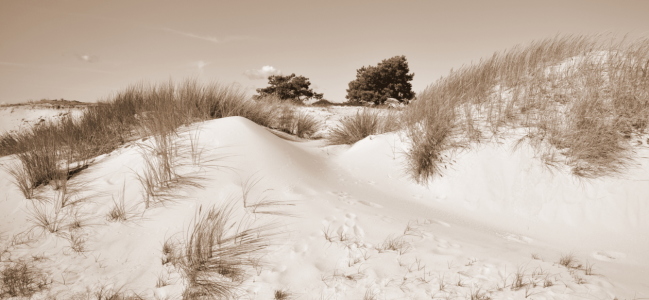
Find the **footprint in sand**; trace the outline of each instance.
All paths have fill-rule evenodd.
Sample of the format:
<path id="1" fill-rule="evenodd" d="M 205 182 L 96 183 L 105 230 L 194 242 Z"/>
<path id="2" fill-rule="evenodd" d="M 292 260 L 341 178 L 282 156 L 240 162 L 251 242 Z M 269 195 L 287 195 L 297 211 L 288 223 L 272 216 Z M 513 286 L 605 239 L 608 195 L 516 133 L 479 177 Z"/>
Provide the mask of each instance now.
<path id="1" fill-rule="evenodd" d="M 622 259 L 626 257 L 626 254 L 620 252 L 612 251 L 597 251 L 599 252 L 595 252 L 591 255 L 596 259 L 602 261 L 613 261 L 618 259 Z"/>
<path id="2" fill-rule="evenodd" d="M 383 208 L 383 206 L 379 204 L 373 202 L 362 200 L 358 202 L 362 203 L 361 204 L 372 207 L 377 208 Z"/>
<path id="3" fill-rule="evenodd" d="M 337 219 L 335 216 L 329 216 L 327 217 L 321 221 L 322 225 L 324 226 L 328 226 L 332 223 L 338 220 Z"/>
<path id="4" fill-rule="evenodd" d="M 349 229 L 350 228 L 346 225 L 341 225 L 337 230 L 336 232 L 340 238 L 341 237 L 346 236 L 346 234 Z"/>
<path id="5" fill-rule="evenodd" d="M 354 232 L 354 233 L 357 237 L 361 237 L 361 238 L 365 236 L 365 233 L 361 226 L 355 225 L 353 226 Z"/>
<path id="6" fill-rule="evenodd" d="M 284 272 L 287 268 L 287 266 L 285 265 L 279 265 L 275 266 L 272 270 L 272 272 L 280 273 Z"/>
<path id="7" fill-rule="evenodd" d="M 303 241 L 302 241 L 293 245 L 293 247 L 292 251 L 298 254 L 306 253 L 308 251 L 309 247 L 307 243 Z"/>
<path id="8" fill-rule="evenodd" d="M 509 233 L 498 233 L 499 236 L 509 241 L 517 242 L 523 244 L 531 244 L 534 240 L 530 238 L 525 236 Z"/>
<path id="9" fill-rule="evenodd" d="M 383 221 L 387 223 L 393 223 L 397 221 L 396 219 L 392 217 L 379 214 L 377 214 L 375 215 Z"/>
<path id="10" fill-rule="evenodd" d="M 441 255 L 457 255 L 462 253 L 462 251 L 458 248 L 450 246 L 447 244 L 441 244 L 432 250 L 433 253 Z"/>
<path id="11" fill-rule="evenodd" d="M 354 205 L 358 203 L 358 200 L 355 199 L 345 192 L 333 192 L 334 195 L 338 196 L 338 198 L 340 201 L 345 203 L 349 205 Z"/>
<path id="12" fill-rule="evenodd" d="M 333 192 L 333 194 L 337 196 L 340 201 L 345 203 L 349 205 L 354 205 L 359 203 L 368 206 L 376 208 L 382 208 L 383 206 L 370 201 L 364 200 L 357 200 L 351 196 L 346 192 Z"/>
<path id="13" fill-rule="evenodd" d="M 435 224 L 440 225 L 446 227 L 451 227 L 451 225 L 450 224 L 440 220 L 426 219 L 424 222 L 424 224 Z"/>
<path id="14" fill-rule="evenodd" d="M 445 227 L 451 227 L 451 225 L 450 224 L 443 221 L 437 220 L 438 221 L 434 221 L 438 224 Z"/>

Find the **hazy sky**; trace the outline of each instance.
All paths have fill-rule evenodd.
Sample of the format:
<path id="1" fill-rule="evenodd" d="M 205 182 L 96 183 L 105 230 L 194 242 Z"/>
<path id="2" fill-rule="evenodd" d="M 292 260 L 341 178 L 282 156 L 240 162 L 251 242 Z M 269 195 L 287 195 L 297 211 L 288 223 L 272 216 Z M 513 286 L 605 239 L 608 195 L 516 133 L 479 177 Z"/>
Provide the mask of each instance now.
<path id="1" fill-rule="evenodd" d="M 356 70 L 364 65 L 374 65 L 384 59 L 397 55 L 405 55 L 414 74 L 413 87 L 416 93 L 448 71 L 515 45 L 560 34 L 610 33 L 635 37 L 649 37 L 649 0 L 550 0 L 486 0 L 466 1 L 462 0 L 338 1 L 205 0 L 177 1 L 112 0 L 108 1 L 74 0 L 0 0 L 0 101 L 9 103 L 46 98 L 61 98 L 85 101 L 100 100 L 129 85 L 143 80 L 151 83 L 195 77 L 205 81 L 236 82 L 251 91 L 267 84 L 266 75 L 275 73 L 303 75 L 310 78 L 315 90 L 324 93 L 325 98 L 337 102 L 344 101 L 348 82 L 355 78 Z"/>

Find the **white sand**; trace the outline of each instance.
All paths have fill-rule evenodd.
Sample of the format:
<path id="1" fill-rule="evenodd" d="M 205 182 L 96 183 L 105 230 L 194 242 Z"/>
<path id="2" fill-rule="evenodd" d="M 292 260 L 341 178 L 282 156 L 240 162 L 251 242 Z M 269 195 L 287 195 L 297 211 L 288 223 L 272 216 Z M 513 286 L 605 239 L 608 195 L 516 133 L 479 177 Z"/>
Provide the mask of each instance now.
<path id="1" fill-rule="evenodd" d="M 32 126 L 39 124 L 48 120 L 54 120 L 70 114 L 77 115 L 81 113 L 83 109 L 81 107 L 77 108 L 68 108 L 58 109 L 43 105 L 22 105 L 20 106 L 10 106 L 0 107 L 0 134 L 1 134 L 7 131 L 17 131 L 30 128 Z"/>
<path id="2" fill-rule="evenodd" d="M 526 146 L 513 152 L 511 138 L 452 155 L 443 175 L 426 186 L 416 184 L 405 174 L 404 153 L 408 146 L 404 138 L 395 133 L 369 137 L 352 146 L 324 146 L 324 141 L 295 142 L 284 140 L 242 117 L 231 117 L 193 125 L 179 140 L 200 132 L 200 146 L 204 149 L 202 166 L 189 166 L 179 169 L 180 174 L 201 176 L 204 188 L 178 187 L 172 200 L 145 210 L 142 201 L 142 188 L 135 175 L 143 169 L 139 140 L 97 159 L 93 165 L 69 181 L 80 190 L 73 199 L 85 199 L 72 209 L 86 224 L 80 229 L 61 228 L 59 235 L 32 229 L 32 243 L 20 244 L 34 224 L 28 219 L 34 200 L 25 200 L 3 168 L 0 172 L 0 251 L 6 248 L 1 261 L 33 260 L 33 255 L 46 257 L 34 263 L 47 272 L 54 282 L 35 299 L 51 295 L 64 299 L 106 286 L 135 292 L 149 299 L 179 299 L 185 284 L 178 269 L 161 263 L 164 240 L 184 241 L 198 210 L 236 200 L 236 217 L 259 224 L 276 223 L 283 233 L 271 239 L 272 245 L 262 258 L 265 267 L 250 270 L 239 291 L 241 299 L 273 299 L 275 290 L 286 289 L 294 299 L 361 299 L 366 295 L 376 295 L 375 299 L 470 299 L 472 293 L 483 292 L 493 299 L 634 299 L 649 298 L 649 158 L 648 146 L 637 146 L 638 165 L 617 178 L 578 180 L 566 170 L 548 171 Z M 268 208 L 291 216 L 256 213 L 242 206 L 242 186 L 246 180 L 259 182 L 249 189 L 248 204 L 270 199 L 285 203 Z M 131 218 L 125 222 L 108 222 L 106 216 L 123 189 Z M 558 265 L 561 255 L 572 254 L 583 267 L 579 270 Z M 71 249 L 70 235 L 85 239 L 85 250 L 79 254 Z M 401 251 L 380 249 L 388 237 L 402 241 Z M 518 289 L 513 285 L 516 272 L 521 273 L 524 286 Z M 46 186 L 40 193 L 50 200 L 57 193 Z M 64 214 L 62 224 L 69 224 L 75 217 Z M 0 164 L 12 164 L 13 157 L 3 157 Z M 159 276 L 169 285 L 155 287 Z M 584 267 L 591 264 L 593 275 L 586 275 Z"/>

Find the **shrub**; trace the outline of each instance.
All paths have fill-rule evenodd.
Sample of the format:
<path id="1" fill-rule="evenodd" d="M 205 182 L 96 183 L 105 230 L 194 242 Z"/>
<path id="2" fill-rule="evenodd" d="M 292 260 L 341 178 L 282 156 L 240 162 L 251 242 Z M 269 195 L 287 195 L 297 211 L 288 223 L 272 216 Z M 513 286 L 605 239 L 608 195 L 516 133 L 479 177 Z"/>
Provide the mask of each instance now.
<path id="1" fill-rule="evenodd" d="M 268 77 L 269 86 L 265 88 L 260 88 L 256 90 L 259 94 L 255 97 L 260 97 L 275 96 L 282 100 L 286 100 L 291 99 L 300 102 L 306 99 L 314 98 L 320 100 L 324 95 L 316 93 L 311 89 L 309 87 L 311 84 L 308 78 L 301 76 L 296 76 L 294 73 L 286 76 L 278 75 L 272 75 Z"/>
<path id="2" fill-rule="evenodd" d="M 414 77 L 414 73 L 408 74 L 409 68 L 405 56 L 395 56 L 384 60 L 376 66 L 361 67 L 357 72 L 356 79 L 350 82 L 346 97 L 351 102 L 362 102 L 367 103 L 382 104 L 389 98 L 395 98 L 401 102 L 413 99 L 415 95 L 410 82 Z"/>
<path id="3" fill-rule="evenodd" d="M 325 99 L 321 99 L 311 104 L 313 106 L 320 106 L 325 107 L 334 105 L 335 104 Z M 0 145 L 2 145 L 2 142 L 0 142 Z"/>

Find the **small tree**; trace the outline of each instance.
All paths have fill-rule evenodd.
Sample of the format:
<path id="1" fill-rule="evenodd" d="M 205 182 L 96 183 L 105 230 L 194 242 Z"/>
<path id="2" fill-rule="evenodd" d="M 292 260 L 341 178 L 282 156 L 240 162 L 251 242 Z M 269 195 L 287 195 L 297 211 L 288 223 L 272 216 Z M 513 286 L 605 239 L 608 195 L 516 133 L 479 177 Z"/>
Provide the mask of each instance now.
<path id="1" fill-rule="evenodd" d="M 412 90 L 412 86 L 410 82 L 414 77 L 414 73 L 409 73 L 409 68 L 405 56 L 395 56 L 384 60 L 376 66 L 364 66 L 357 70 L 356 80 L 349 82 L 346 97 L 350 102 L 370 102 L 376 104 L 382 104 L 389 98 L 394 98 L 401 102 L 413 99 L 415 94 Z"/>
<path id="2" fill-rule="evenodd" d="M 302 101 L 306 99 L 315 98 L 319 100 L 323 97 L 323 93 L 315 93 L 312 89 L 308 88 L 311 84 L 308 78 L 301 76 L 296 76 L 294 73 L 286 76 L 278 75 L 272 75 L 268 77 L 269 82 L 269 87 L 256 89 L 259 94 L 254 97 L 258 98 L 272 95 L 277 97 L 282 100 L 292 99 L 295 100 Z"/>

